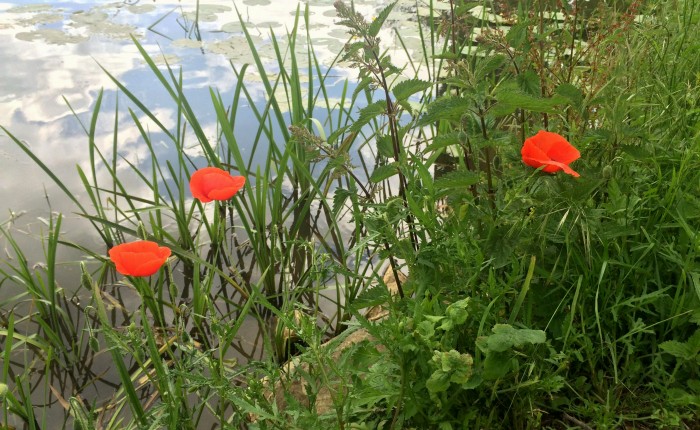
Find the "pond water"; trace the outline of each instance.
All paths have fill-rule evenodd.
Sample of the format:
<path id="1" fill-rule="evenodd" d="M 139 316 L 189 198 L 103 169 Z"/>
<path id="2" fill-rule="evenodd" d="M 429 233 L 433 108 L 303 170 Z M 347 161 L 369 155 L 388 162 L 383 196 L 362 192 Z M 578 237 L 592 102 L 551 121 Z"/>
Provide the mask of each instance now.
<path id="1" fill-rule="evenodd" d="M 284 42 L 285 32 L 293 28 L 297 7 L 303 12 L 306 3 L 286 0 L 137 1 L 104 2 L 74 1 L 0 2 L 0 107 L 0 124 L 29 146 L 82 202 L 87 203 L 76 167 L 88 169 L 87 138 L 77 118 L 88 124 L 98 93 L 104 91 L 96 138 L 97 147 L 108 149 L 112 146 L 116 100 L 120 98 L 118 150 L 121 168 L 128 168 L 126 160 L 148 169 L 147 147 L 128 116 L 126 96 L 118 96 L 117 88 L 102 67 L 121 82 L 153 111 L 161 122 L 171 126 L 176 118 L 175 107 L 150 70 L 130 38 L 134 37 L 158 63 L 182 69 L 185 92 L 208 136 L 216 136 L 216 125 L 208 88 L 215 87 L 225 95 L 237 84 L 231 65 L 238 67 L 254 61 L 243 35 L 238 12 L 250 31 L 259 54 L 271 64 L 274 53 L 270 37 L 271 30 Z M 68 215 L 63 227 L 67 238 L 84 242 L 88 246 L 100 242 L 86 235 L 85 223 L 69 215 L 76 209 L 45 173 L 4 134 L 0 132 L 0 167 L 4 175 L 0 188 L 0 222 L 14 221 L 13 225 L 30 235 L 18 235 L 17 239 L 27 250 L 31 259 L 42 260 L 35 240 L 45 232 L 49 209 Z M 315 54 L 322 65 L 330 65 L 347 39 L 345 29 L 334 24 L 336 14 L 331 0 L 313 0 L 308 2 L 312 40 Z M 416 2 L 406 2 L 395 9 L 392 19 L 409 46 L 419 41 L 415 20 Z M 357 10 L 367 16 L 375 16 L 389 0 L 355 1 Z M 331 98 L 347 78 L 354 79 L 356 72 L 336 66 L 331 84 Z M 255 73 L 247 73 L 246 80 L 255 97 L 264 103 L 264 92 Z M 123 178 L 134 194 L 145 185 Z M 157 155 L 166 159 L 175 155 L 164 146 Z M 63 260 L 78 259 L 79 255 L 64 249 Z M 397 41 L 388 30 L 383 36 L 388 46 Z M 392 54 L 400 63 L 401 49 Z M 307 31 L 301 23 L 300 35 Z M 191 156 L 198 156 L 193 145 Z M 240 113 L 247 107 L 238 106 Z"/>
<path id="2" fill-rule="evenodd" d="M 88 139 L 82 125 L 88 126 L 96 101 L 102 91 L 102 106 L 96 128 L 95 145 L 109 154 L 114 140 L 115 116 L 118 123 L 118 173 L 129 193 L 148 195 L 151 191 L 130 172 L 129 162 L 149 173 L 149 150 L 126 110 L 131 107 L 146 126 L 153 125 L 119 90 L 105 70 L 135 94 L 166 126 L 174 127 L 177 119 L 176 107 L 147 65 L 131 38 L 135 38 L 164 71 L 166 63 L 182 73 L 184 91 L 207 135 L 214 142 L 218 131 L 208 88 L 218 88 L 226 101 L 237 82 L 231 67 L 253 62 L 238 15 L 239 12 L 272 76 L 277 72 L 270 34 L 272 30 L 284 45 L 285 34 L 293 27 L 298 9 L 309 8 L 311 38 L 317 59 L 324 68 L 332 64 L 347 39 L 345 28 L 335 25 L 336 15 L 331 0 L 312 0 L 307 3 L 285 0 L 137 1 L 108 2 L 78 1 L 0 2 L 0 114 L 0 124 L 29 147 L 32 153 L 46 164 L 83 205 L 91 206 L 76 167 L 89 172 Z M 74 214 L 78 210 L 57 184 L 5 134 L 0 130 L 0 225 L 10 230 L 32 266 L 40 267 L 45 260 L 41 241 L 48 231 L 47 220 L 52 212 L 65 214 L 61 237 L 99 252 L 104 245 L 86 220 Z M 63 380 L 54 385 L 66 393 L 85 383 L 84 398 L 105 398 L 113 389 L 110 381 L 117 381 L 107 353 L 91 362 L 90 375 L 106 373 L 103 383 L 88 385 L 87 381 Z M 60 246 L 57 260 L 72 264 L 60 265 L 56 282 L 72 295 L 80 286 L 77 262 L 86 258 L 79 250 Z M 415 15 L 418 2 L 405 0 L 392 14 L 392 22 L 408 46 L 416 46 L 419 40 Z M 338 97 L 346 80 L 354 81 L 357 72 L 341 66 L 334 68 L 328 83 L 331 98 Z M 244 79 L 256 102 L 263 106 L 266 98 L 260 76 L 250 71 Z M 355 1 L 356 9 L 367 17 L 375 16 L 389 0 Z M 158 144 L 164 137 L 151 127 L 159 162 L 176 158 L 172 145 Z M 404 52 L 397 48 L 395 34 L 388 30 L 381 35 L 396 62 L 406 61 Z M 21 292 L 21 286 L 6 281 L 0 285 L 0 302 Z M 0 245 L 6 250 L 0 262 L 11 264 L 16 260 L 5 237 L 0 236 Z M 195 139 L 185 150 L 193 159 L 205 163 Z M 55 402 L 48 418 L 66 420 L 66 411 Z M 127 294 L 117 299 L 128 308 L 135 308 L 139 297 Z M 76 323 L 83 329 L 84 321 L 78 304 L 68 312 L 75 312 Z M 239 118 L 252 117 L 249 106 L 238 105 Z M 300 50 L 304 49 L 306 29 L 300 24 Z M 250 139 L 238 135 L 242 153 L 251 150 L 244 146 Z M 104 168 L 96 172 L 106 184 L 110 178 Z M 240 330 L 255 338 L 257 325 Z M 36 373 L 30 384 L 40 386 L 41 373 Z M 37 393 L 36 405 L 45 402 L 43 393 Z M 31 310 L 15 307 L 18 316 Z"/>

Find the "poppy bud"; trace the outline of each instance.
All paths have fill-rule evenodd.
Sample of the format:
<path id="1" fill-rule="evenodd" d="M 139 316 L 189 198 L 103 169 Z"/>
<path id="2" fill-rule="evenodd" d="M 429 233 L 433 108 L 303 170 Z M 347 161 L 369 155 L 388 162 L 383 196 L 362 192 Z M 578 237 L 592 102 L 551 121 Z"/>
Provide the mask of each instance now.
<path id="1" fill-rule="evenodd" d="M 607 165 L 603 168 L 602 173 L 602 175 L 604 179 L 609 179 L 611 178 L 613 174 L 613 170 L 612 166 L 608 165 Z"/>

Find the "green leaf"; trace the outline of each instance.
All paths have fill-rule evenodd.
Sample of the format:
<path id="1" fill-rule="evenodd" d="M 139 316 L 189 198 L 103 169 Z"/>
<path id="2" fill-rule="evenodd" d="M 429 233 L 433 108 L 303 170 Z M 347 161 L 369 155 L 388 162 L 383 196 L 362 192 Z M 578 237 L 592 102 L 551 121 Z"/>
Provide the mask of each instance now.
<path id="1" fill-rule="evenodd" d="M 479 183 L 480 178 L 478 174 L 474 172 L 465 170 L 457 170 L 445 174 L 441 176 L 434 182 L 434 186 L 437 191 L 437 196 L 443 196 L 456 189 L 461 190 L 465 190 L 472 185 Z"/>
<path id="2" fill-rule="evenodd" d="M 432 102 L 427 107 L 427 111 L 417 122 L 417 126 L 424 126 L 440 120 L 455 121 L 459 121 L 463 115 L 468 113 L 469 108 L 473 107 L 473 103 L 469 99 L 458 96 L 450 96 L 452 95 L 439 98 Z"/>
<path id="3" fill-rule="evenodd" d="M 546 336 L 545 332 L 541 330 L 521 329 L 517 329 L 508 324 L 497 324 L 492 328 L 493 334 L 477 340 L 477 346 L 488 355 L 490 352 L 504 352 L 515 347 L 520 347 L 526 344 L 540 344 L 546 342 Z"/>
<path id="4" fill-rule="evenodd" d="M 465 298 L 449 305 L 446 310 L 446 315 L 455 325 L 459 325 L 464 323 L 468 315 L 467 309 L 469 302 L 469 298 Z"/>
<path id="5" fill-rule="evenodd" d="M 389 293 L 386 287 L 382 285 L 363 290 L 353 301 L 352 304 L 353 308 L 357 309 L 361 309 L 373 306 L 378 306 L 386 303 L 389 301 L 390 297 Z"/>
<path id="6" fill-rule="evenodd" d="M 580 108 L 583 102 L 584 96 L 580 89 L 573 85 L 569 83 L 565 83 L 560 85 L 555 89 L 555 93 L 560 95 L 564 97 L 570 101 L 573 107 Z"/>
<path id="7" fill-rule="evenodd" d="M 672 340 L 661 343 L 659 346 L 662 350 L 672 355 L 677 358 L 685 360 L 689 360 L 693 355 L 691 348 L 683 342 Z"/>
<path id="8" fill-rule="evenodd" d="M 687 361 L 694 361 L 698 359 L 698 354 L 700 354 L 700 328 L 685 342 L 681 342 L 674 340 L 667 341 L 660 344 L 659 347 L 664 351 L 672 355 L 677 358 Z"/>
<path id="9" fill-rule="evenodd" d="M 398 173 L 398 164 L 395 162 L 389 164 L 376 167 L 372 173 L 370 180 L 373 183 L 377 183 L 382 181 Z"/>
<path id="10" fill-rule="evenodd" d="M 423 152 L 424 154 L 442 149 L 453 145 L 457 145 L 466 139 L 466 134 L 460 131 L 455 131 L 453 132 L 447 133 L 436 136 L 431 144 L 427 146 Z"/>
<path id="11" fill-rule="evenodd" d="M 89 430 L 95 428 L 95 424 L 91 414 L 80 400 L 72 396 L 69 400 L 70 409 L 69 410 L 70 415 L 72 415 L 74 419 L 74 429 L 79 430 Z"/>
<path id="12" fill-rule="evenodd" d="M 372 77 L 368 76 L 365 76 L 360 79 L 360 81 L 355 88 L 352 95 L 352 99 L 354 99 L 363 91 L 367 90 L 371 85 L 374 82 Z"/>
<path id="13" fill-rule="evenodd" d="M 418 92 L 422 92 L 431 87 L 433 83 L 425 81 L 418 79 L 412 79 L 403 81 L 395 85 L 392 91 L 397 101 L 403 101 L 407 100 L 410 96 Z"/>
<path id="14" fill-rule="evenodd" d="M 345 45 L 345 53 L 343 57 L 342 56 L 342 61 L 346 61 L 350 59 L 365 47 L 365 43 L 362 41 L 358 41 L 360 42 L 355 42 Z"/>
<path id="15" fill-rule="evenodd" d="M 426 382 L 426 386 L 432 395 L 433 394 L 446 391 L 449 387 L 450 383 L 463 384 L 467 382 L 472 375 L 473 367 L 473 360 L 471 355 L 453 350 L 447 352 L 435 351 L 432 358 L 432 366 L 437 366 L 437 368 Z"/>
<path id="16" fill-rule="evenodd" d="M 486 355 L 486 357 L 483 362 L 483 371 L 482 375 L 485 380 L 495 380 L 504 377 L 511 369 L 511 356 L 509 353 L 499 352 L 494 352 Z"/>
<path id="17" fill-rule="evenodd" d="M 390 158 L 394 158 L 394 148 L 391 136 L 389 135 L 379 135 L 377 138 L 377 150 L 379 154 L 385 157 Z"/>
<path id="18" fill-rule="evenodd" d="M 537 97 L 541 95 L 541 90 L 540 77 L 532 70 L 528 70 L 523 73 L 519 74 L 516 79 L 518 83 L 521 90 L 525 93 Z"/>
<path id="19" fill-rule="evenodd" d="M 446 391 L 449 387 L 450 383 L 450 379 L 449 374 L 439 369 L 434 371 L 426 382 L 426 387 L 430 393 L 438 393 Z"/>
<path id="20" fill-rule="evenodd" d="M 502 67 L 506 60 L 506 56 L 501 54 L 497 54 L 488 56 L 480 60 L 477 64 L 475 72 L 475 80 L 478 81 L 488 78 L 489 75 L 497 70 Z"/>
<path id="21" fill-rule="evenodd" d="M 498 103 L 493 106 L 489 111 L 493 116 L 503 116 L 508 115 L 514 112 L 518 109 L 523 109 L 535 112 L 550 113 L 556 113 L 555 107 L 564 103 L 566 100 L 563 96 L 559 95 L 549 98 L 544 98 L 533 96 L 522 91 L 517 85 L 512 83 L 502 85 L 496 92 L 495 96 Z"/>
<path id="22" fill-rule="evenodd" d="M 332 211 L 334 215 L 337 215 L 340 210 L 343 206 L 346 199 L 354 194 L 348 190 L 340 188 L 337 188 L 334 192 L 333 196 L 333 200 Z"/>
<path id="23" fill-rule="evenodd" d="M 369 27 L 368 33 L 371 37 L 375 37 L 379 32 L 382 26 L 397 2 L 395 1 L 383 9 L 372 22 Z"/>
<path id="24" fill-rule="evenodd" d="M 428 320 L 423 320 L 416 328 L 416 333 L 426 341 L 430 341 L 433 337 L 435 333 L 434 327 L 434 323 Z"/>
<path id="25" fill-rule="evenodd" d="M 511 29 L 506 33 L 506 40 L 510 46 L 517 49 L 525 43 L 527 42 L 528 26 L 527 22 L 521 22 L 509 28 Z"/>
<path id="26" fill-rule="evenodd" d="M 359 117 L 357 119 L 350 128 L 350 132 L 359 132 L 363 126 L 367 124 L 378 116 L 384 114 L 387 108 L 386 100 L 379 100 L 361 109 L 359 113 Z"/>

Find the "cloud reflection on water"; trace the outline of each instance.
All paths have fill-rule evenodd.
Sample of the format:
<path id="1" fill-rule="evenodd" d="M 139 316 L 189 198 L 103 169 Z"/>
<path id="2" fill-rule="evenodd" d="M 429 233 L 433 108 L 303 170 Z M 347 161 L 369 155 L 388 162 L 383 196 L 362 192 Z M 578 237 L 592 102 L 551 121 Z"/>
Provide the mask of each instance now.
<path id="1" fill-rule="evenodd" d="M 0 123 L 28 145 L 34 154 L 48 165 L 83 202 L 88 203 L 75 166 L 89 171 L 88 139 L 67 105 L 66 100 L 87 127 L 100 89 L 104 91 L 95 140 L 98 147 L 110 158 L 114 135 L 115 103 L 119 97 L 119 122 L 118 153 L 121 158 L 149 170 L 149 151 L 125 108 L 132 106 L 124 95 L 118 96 L 116 86 L 100 67 L 108 71 L 148 106 L 167 127 L 174 127 L 176 122 L 175 107 L 141 57 L 128 35 L 134 34 L 147 52 L 157 60 L 164 54 L 173 67 L 182 67 L 185 92 L 199 115 L 207 136 L 214 142 L 217 130 L 208 87 L 216 87 L 226 99 L 237 83 L 230 62 L 237 66 L 254 61 L 241 32 L 238 18 L 230 0 L 202 1 L 199 26 L 192 26 L 196 1 L 140 3 L 128 6 L 125 2 L 104 4 L 78 0 L 67 2 L 44 1 L 35 5 L 0 3 L 0 108 Z M 0 167 L 3 171 L 3 180 L 0 184 L 0 221 L 11 210 L 27 210 L 26 220 L 31 222 L 48 211 L 43 189 L 49 196 L 53 210 L 68 214 L 76 210 L 58 188 L 7 136 L 0 135 Z M 286 0 L 247 0 L 236 3 L 261 55 L 271 59 L 274 54 L 269 34 L 271 27 L 281 41 L 294 24 L 297 3 Z M 316 0 L 309 3 L 315 55 L 322 64 L 329 64 L 343 47 L 345 31 L 336 25 L 332 0 Z M 255 99 L 263 104 L 266 96 L 259 74 L 248 72 L 245 78 Z M 166 141 L 152 124 L 150 129 L 159 157 L 174 158 L 172 143 L 158 144 Z M 355 2 L 358 11 L 371 18 L 390 1 Z M 122 178 L 131 193 L 147 195 L 151 191 L 132 174 Z M 67 233 L 86 234 L 84 221 L 70 217 L 63 226 Z M 339 83 L 357 73 L 339 67 L 334 73 Z M 306 31 L 302 23 L 299 30 L 298 49 L 305 50 Z M 185 151 L 192 156 L 200 155 L 193 138 Z M 108 184 L 109 174 L 105 167 L 97 168 L 97 175 Z M 126 171 L 128 163 L 121 159 L 116 166 Z M 391 33 L 383 34 L 384 40 L 393 41 Z M 151 121 L 136 110 L 146 125 Z M 274 77 L 278 70 L 271 66 L 269 72 Z M 243 119 L 253 113 L 242 112 Z"/>

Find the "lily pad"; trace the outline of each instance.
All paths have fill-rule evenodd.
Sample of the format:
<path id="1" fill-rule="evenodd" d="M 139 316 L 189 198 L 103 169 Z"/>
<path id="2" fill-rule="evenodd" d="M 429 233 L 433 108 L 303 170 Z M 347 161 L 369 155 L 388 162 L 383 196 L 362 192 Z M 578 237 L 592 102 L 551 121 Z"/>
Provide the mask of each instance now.
<path id="1" fill-rule="evenodd" d="M 136 4 L 134 5 L 130 5 L 128 8 L 129 12 L 133 13 L 134 14 L 143 14 L 152 12 L 156 10 L 156 6 L 151 4 Z"/>
<path id="2" fill-rule="evenodd" d="M 198 49 L 202 47 L 202 43 L 200 41 L 184 38 L 180 38 L 182 39 L 177 39 L 172 42 L 171 45 L 176 47 L 183 48 Z"/>
<path id="3" fill-rule="evenodd" d="M 29 13 L 44 12 L 52 10 L 53 6 L 45 4 L 30 4 L 28 5 L 16 6 L 6 10 L 5 12 L 12 13 Z"/>
<path id="4" fill-rule="evenodd" d="M 243 0 L 243 4 L 250 6 L 263 6 L 270 5 L 272 1 L 268 0 Z"/>
<path id="5" fill-rule="evenodd" d="M 100 24 L 107 20 L 107 14 L 102 12 L 92 10 L 87 12 L 83 11 L 79 11 L 75 12 L 71 15 L 71 19 L 78 25 L 87 25 L 85 26 Z"/>
<path id="6" fill-rule="evenodd" d="M 35 15 L 30 18 L 19 20 L 19 23 L 22 25 L 29 26 L 43 24 L 48 24 L 52 23 L 61 22 L 64 18 L 63 14 L 55 13 L 40 13 Z"/>
<path id="7" fill-rule="evenodd" d="M 229 22 L 222 25 L 221 30 L 222 31 L 228 33 L 237 33 L 242 32 L 242 26 L 240 22 L 236 21 L 232 22 Z"/>
<path id="8" fill-rule="evenodd" d="M 76 35 L 72 35 L 56 29 L 39 29 L 29 32 L 19 32 L 15 37 L 20 40 L 29 41 L 35 41 L 40 40 L 50 44 L 56 44 L 60 45 L 78 43 L 88 40 L 87 36 Z"/>

